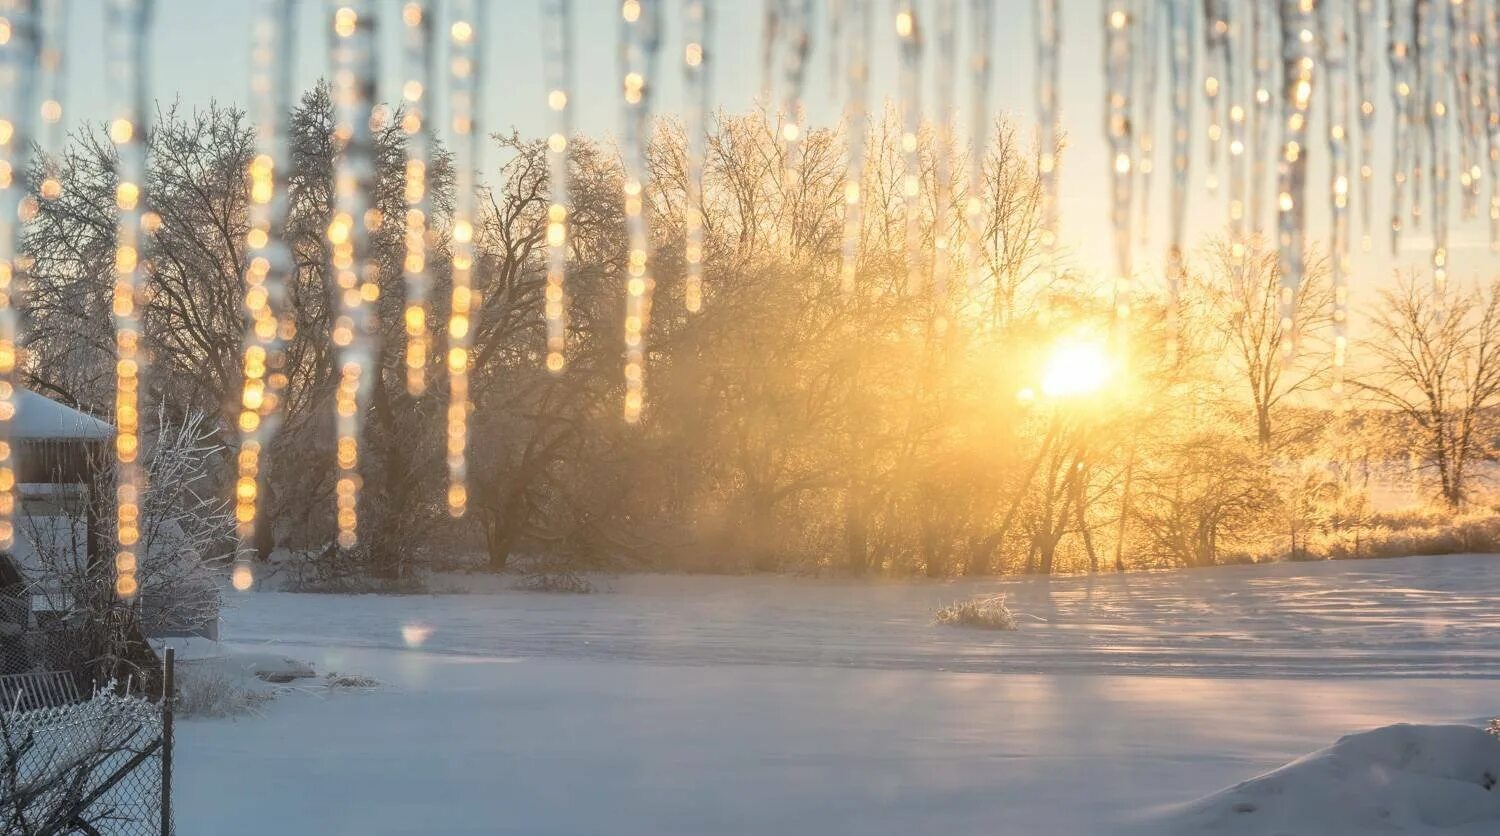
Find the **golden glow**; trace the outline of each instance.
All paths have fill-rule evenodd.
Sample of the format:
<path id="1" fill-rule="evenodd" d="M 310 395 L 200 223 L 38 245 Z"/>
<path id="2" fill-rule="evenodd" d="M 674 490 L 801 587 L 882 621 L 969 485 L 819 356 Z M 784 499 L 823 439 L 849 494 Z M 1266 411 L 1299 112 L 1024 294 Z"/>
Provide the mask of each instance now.
<path id="1" fill-rule="evenodd" d="M 1073 342 L 1069 341 L 1056 346 L 1047 360 L 1042 373 L 1041 390 L 1047 397 L 1062 398 L 1079 397 L 1096 393 L 1109 383 L 1114 373 L 1114 365 L 1102 342 L 1086 341 Z"/>

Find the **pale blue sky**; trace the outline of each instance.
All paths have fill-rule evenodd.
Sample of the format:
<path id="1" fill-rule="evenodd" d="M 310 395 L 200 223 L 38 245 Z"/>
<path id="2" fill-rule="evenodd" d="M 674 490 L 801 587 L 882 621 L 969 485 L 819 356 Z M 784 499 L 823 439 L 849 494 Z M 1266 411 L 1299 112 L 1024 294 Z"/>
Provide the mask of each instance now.
<path id="1" fill-rule="evenodd" d="M 1107 231 L 1109 182 L 1103 126 L 1102 0 L 1064 0 L 1061 109 L 1070 145 L 1060 179 L 1063 241 L 1074 249 L 1080 266 L 1103 270 L 1111 261 Z M 165 101 L 177 96 L 187 106 L 246 100 L 250 16 L 255 5 L 247 0 L 157 0 L 151 64 L 154 96 Z M 538 0 L 492 0 L 487 36 L 485 116 L 488 130 L 516 128 L 526 135 L 545 131 Z M 573 96 L 578 129 L 595 134 L 613 133 L 619 123 L 616 70 L 617 0 L 575 0 L 577 90 Z M 760 89 L 761 0 L 717 0 L 711 67 L 716 100 L 731 112 L 750 108 Z M 1010 114 L 1030 130 L 1034 122 L 1032 0 L 997 0 L 992 108 Z M 68 48 L 67 123 L 105 118 L 102 53 L 104 0 L 73 0 Z M 1500 272 L 1500 259 L 1488 253 L 1486 224 L 1458 221 L 1459 200 L 1455 190 L 1450 248 L 1453 279 L 1463 281 Z M 1371 285 L 1388 282 L 1393 264 L 1387 245 L 1389 179 L 1377 176 L 1374 252 L 1355 254 L 1355 307 L 1369 298 Z M 1158 271 L 1166 238 L 1168 109 L 1164 91 L 1157 104 L 1157 160 L 1152 199 L 1153 229 L 1149 248 L 1138 251 L 1137 266 Z M 818 125 L 836 121 L 842 107 L 842 88 L 829 85 L 824 2 L 813 2 L 819 12 L 807 92 L 810 120 Z M 295 53 L 296 73 L 305 88 L 325 73 L 326 2 L 303 0 Z M 664 112 L 680 110 L 681 0 L 666 0 L 658 105 Z M 896 72 L 889 0 L 873 0 L 877 11 L 872 100 L 876 105 L 895 89 Z M 381 98 L 395 99 L 400 59 L 395 22 L 399 0 L 375 0 L 381 24 Z M 1216 198 L 1199 188 L 1192 194 L 1190 241 L 1222 224 L 1225 213 L 1223 189 Z M 1315 236 L 1327 227 L 1322 141 L 1314 143 L 1309 212 Z M 1399 264 L 1425 265 L 1431 244 L 1430 227 L 1406 234 Z M 1377 173 L 1383 170 L 1390 143 L 1388 91 L 1377 96 Z M 1198 148 L 1194 182 L 1203 182 L 1205 154 Z M 963 81 L 955 100 L 962 108 L 968 96 Z M 960 44 L 967 44 L 967 30 L 960 24 Z M 932 4 L 918 0 L 919 14 Z M 1194 134 L 1204 130 L 1201 113 Z M 1312 126 L 1322 136 L 1320 118 Z"/>

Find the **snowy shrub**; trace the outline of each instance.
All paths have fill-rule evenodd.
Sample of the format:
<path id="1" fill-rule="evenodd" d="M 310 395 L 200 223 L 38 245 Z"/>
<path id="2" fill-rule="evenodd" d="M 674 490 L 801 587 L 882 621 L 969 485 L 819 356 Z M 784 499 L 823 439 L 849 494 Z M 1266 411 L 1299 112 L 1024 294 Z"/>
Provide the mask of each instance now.
<path id="1" fill-rule="evenodd" d="M 935 617 L 935 622 L 939 624 L 994 630 L 1016 630 L 1018 626 L 1015 616 L 1005 604 L 1005 596 L 998 595 L 982 596 L 944 606 L 939 609 Z"/>
<path id="2" fill-rule="evenodd" d="M 359 674 L 351 674 L 329 673 L 323 680 L 326 686 L 331 689 L 372 689 L 381 687 L 383 683 L 372 677 Z"/>
<path id="3" fill-rule="evenodd" d="M 587 594 L 595 592 L 595 588 L 589 581 L 576 573 L 565 571 L 544 571 L 524 575 L 515 585 L 517 589 L 539 592 L 576 594 Z"/>
<path id="4" fill-rule="evenodd" d="M 259 706 L 274 698 L 274 691 L 253 686 L 243 677 L 225 669 L 211 660 L 200 662 L 178 663 L 174 710 L 178 716 L 188 718 L 221 718 L 257 713 Z"/>

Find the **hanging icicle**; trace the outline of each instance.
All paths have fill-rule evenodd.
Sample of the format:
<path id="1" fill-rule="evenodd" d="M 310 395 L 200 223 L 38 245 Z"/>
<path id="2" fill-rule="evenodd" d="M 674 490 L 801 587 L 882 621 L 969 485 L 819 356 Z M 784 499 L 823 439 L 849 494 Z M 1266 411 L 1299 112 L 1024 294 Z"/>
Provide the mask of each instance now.
<path id="1" fill-rule="evenodd" d="M 106 84 L 113 112 L 107 132 L 117 152 L 116 219 L 113 309 L 116 343 L 116 573 L 115 592 L 120 598 L 132 598 L 138 590 L 136 549 L 140 539 L 141 506 L 147 488 L 146 473 L 140 461 L 141 384 L 146 375 L 147 354 L 144 349 L 141 311 L 146 281 L 141 261 L 144 239 L 158 224 L 157 216 L 145 210 L 147 72 L 147 41 L 151 9 L 150 0 L 111 0 L 107 7 Z"/>
<path id="2" fill-rule="evenodd" d="M 1450 74 L 1452 50 L 1450 4 L 1426 1 L 1419 3 L 1421 53 L 1427 134 L 1428 156 L 1431 166 L 1431 178 L 1434 244 L 1431 258 L 1434 292 L 1440 297 L 1446 293 L 1447 269 L 1448 207 L 1451 152 L 1448 130 L 1450 103 Z"/>
<path id="3" fill-rule="evenodd" d="M 1490 223 L 1490 247 L 1492 252 L 1500 252 L 1500 2 L 1489 0 L 1484 9 L 1484 46 L 1482 53 L 1485 59 L 1486 97 L 1488 115 L 1487 124 L 1488 173 L 1490 201 L 1489 213 Z"/>
<path id="4" fill-rule="evenodd" d="M 1208 173 L 1205 179 L 1205 187 L 1211 195 L 1217 191 L 1220 166 L 1220 147 L 1223 137 L 1222 89 L 1228 62 L 1227 54 L 1229 25 L 1228 18 L 1232 8 L 1228 0 L 1204 0 L 1204 74 L 1203 89 L 1205 97 L 1207 118 L 1207 161 Z"/>
<path id="5" fill-rule="evenodd" d="M 1243 4 L 1225 4 L 1222 21 L 1226 28 L 1223 37 L 1223 77 L 1228 116 L 1229 218 L 1231 231 L 1236 244 L 1242 242 L 1245 233 L 1246 189 L 1245 153 L 1246 149 L 1247 103 L 1245 94 L 1244 73 L 1241 67 L 1242 49 L 1246 39 L 1247 18 Z"/>
<path id="6" fill-rule="evenodd" d="M 1190 0 L 1168 0 L 1169 56 L 1173 129 L 1169 251 L 1167 261 L 1167 351 L 1169 360 L 1175 363 L 1178 349 L 1179 331 L 1177 320 L 1184 269 L 1184 239 L 1190 171 L 1193 111 L 1192 104 L 1193 85 L 1191 20 L 1192 14 Z"/>
<path id="7" fill-rule="evenodd" d="M 1412 146 L 1410 177 L 1410 218 L 1413 231 L 1421 228 L 1423 201 L 1427 196 L 1423 190 L 1425 170 L 1424 154 L 1430 159 L 1433 149 L 1430 144 L 1429 122 L 1431 102 L 1428 77 L 1430 73 L 1429 59 L 1432 53 L 1430 39 L 1432 5 L 1443 0 L 1416 0 L 1413 28 L 1415 43 L 1412 68 L 1415 80 L 1412 96 L 1411 115 L 1414 133 Z"/>
<path id="8" fill-rule="evenodd" d="M 1132 240 L 1130 234 L 1130 220 L 1132 180 L 1132 128 L 1130 122 L 1131 62 L 1131 21 L 1126 0 L 1109 0 L 1105 15 L 1106 34 L 1104 64 L 1107 104 L 1106 135 L 1112 155 L 1112 204 L 1111 217 L 1115 255 L 1114 312 L 1117 337 L 1124 339 L 1125 323 L 1130 314 L 1132 269 Z"/>
<path id="9" fill-rule="evenodd" d="M 548 106 L 551 117 L 551 131 L 547 141 L 549 196 L 547 234 L 547 270 L 544 297 L 544 315 L 546 326 L 546 368 L 552 372 L 561 372 L 566 366 L 566 273 L 571 205 L 570 197 L 569 146 L 572 135 L 571 110 L 573 93 L 572 74 L 573 59 L 572 0 L 543 0 L 543 44 Z M 689 272 L 694 265 L 689 252 Z"/>
<path id="10" fill-rule="evenodd" d="M 1460 128 L 1459 141 L 1460 156 L 1459 179 L 1462 189 L 1462 218 L 1468 220 L 1477 217 L 1478 199 L 1481 193 L 1483 170 L 1478 161 L 1481 155 L 1482 128 L 1488 120 L 1483 93 L 1482 73 L 1483 59 L 1478 53 L 1482 48 L 1480 0 L 1461 1 L 1450 6 L 1450 38 L 1456 94 L 1455 101 Z"/>
<path id="11" fill-rule="evenodd" d="M 1376 108 L 1374 100 L 1378 51 L 1378 34 L 1381 30 L 1380 21 L 1375 8 L 1375 0 L 1350 0 L 1356 4 L 1352 13 L 1356 24 L 1356 80 L 1359 109 L 1360 143 L 1359 160 L 1361 235 L 1361 249 L 1367 252 L 1372 248 L 1374 153 L 1374 139 Z"/>
<path id="12" fill-rule="evenodd" d="M 32 69 L 36 62 L 37 24 L 28 0 L 8 0 L 0 3 L 0 29 L 8 36 L 0 41 L 0 550 L 9 550 L 15 543 L 15 517 L 18 499 L 18 471 L 12 432 L 17 406 L 16 373 L 19 355 L 21 277 L 27 271 L 22 243 L 22 226 L 31 204 L 28 194 L 29 149 L 35 107 Z"/>
<path id="13" fill-rule="evenodd" d="M 940 336 L 947 330 L 951 310 L 950 281 L 952 258 L 950 211 L 953 197 L 952 180 L 952 151 L 954 140 L 954 88 L 956 83 L 958 56 L 956 25 L 957 12 L 955 0 L 935 0 L 934 7 L 937 79 L 937 112 L 933 171 L 934 183 L 932 291 L 934 296 L 934 332 Z"/>
<path id="14" fill-rule="evenodd" d="M 401 7 L 403 30 L 403 70 L 401 126 L 405 141 L 404 185 L 405 210 L 403 267 L 406 387 L 412 397 L 422 396 L 427 390 L 427 370 L 431 352 L 430 307 L 430 280 L 427 266 L 431 208 L 428 186 L 428 174 L 431 163 L 431 133 L 428 117 L 428 105 L 431 100 L 433 55 L 432 43 L 433 19 L 427 0 L 407 0 Z"/>
<path id="15" fill-rule="evenodd" d="M 785 74 L 781 112 L 781 136 L 783 144 L 783 175 L 786 183 L 794 183 L 800 168 L 800 152 L 804 129 L 804 108 L 802 98 L 811 43 L 811 28 L 809 0 L 786 0 L 783 12 L 786 46 L 784 70 Z"/>
<path id="16" fill-rule="evenodd" d="M 1333 299 L 1333 371 L 1332 392 L 1338 403 L 1342 404 L 1348 334 L 1348 288 L 1350 228 L 1348 206 L 1350 187 L 1350 169 L 1348 155 L 1348 134 L 1351 127 L 1348 45 L 1345 11 L 1338 3 L 1326 0 L 1320 8 L 1323 35 L 1323 61 L 1327 85 L 1327 141 L 1330 165 L 1330 252 Z"/>
<path id="17" fill-rule="evenodd" d="M 371 305 L 377 296 L 378 261 L 373 260 L 369 237 L 377 218 L 369 201 L 375 179 L 371 118 L 374 89 L 373 48 L 374 21 L 368 3 L 357 1 L 334 5 L 330 46 L 335 141 L 338 148 L 334 174 L 334 211 L 327 232 L 334 283 L 335 308 L 332 337 L 339 374 L 335 395 L 336 459 L 336 518 L 339 547 L 349 548 L 356 545 L 360 481 L 359 450 L 363 414 L 376 370 L 372 342 Z"/>
<path id="18" fill-rule="evenodd" d="M 1138 239 L 1142 247 L 1149 246 L 1152 226 L 1150 209 L 1152 190 L 1151 181 L 1155 163 L 1155 118 L 1160 59 L 1157 50 L 1162 41 L 1159 0 L 1137 0 L 1135 13 L 1136 25 L 1134 29 L 1136 41 L 1134 52 L 1142 67 L 1137 74 L 1139 86 L 1135 97 L 1141 108 L 1141 117 L 1138 123 L 1137 166 L 1140 198 L 1139 202 Z"/>
<path id="19" fill-rule="evenodd" d="M 244 309 L 246 329 L 242 341 L 242 384 L 239 422 L 240 438 L 237 460 L 236 517 L 240 546 L 231 580 L 236 589 L 248 590 L 253 582 L 250 556 L 255 546 L 262 457 L 274 434 L 286 376 L 284 368 L 282 314 L 287 310 L 286 283 L 293 268 L 291 252 L 283 236 L 287 210 L 287 171 L 290 161 L 287 127 L 291 98 L 291 49 L 296 8 L 292 0 L 259 0 L 252 26 L 250 97 L 256 152 L 247 169 L 250 183 L 246 249 Z"/>
<path id="20" fill-rule="evenodd" d="M 922 288 L 926 266 L 922 260 L 921 213 L 921 163 L 919 136 L 921 123 L 920 72 L 923 43 L 914 1 L 898 0 L 895 21 L 899 66 L 899 97 L 902 125 L 901 139 L 903 155 L 902 193 L 905 230 L 905 256 L 907 267 L 907 293 L 916 293 Z"/>
<path id="21" fill-rule="evenodd" d="M 844 293 L 855 291 L 862 226 L 862 192 L 867 124 L 867 106 L 869 71 L 868 51 L 872 30 L 871 0 L 849 0 L 853 7 L 850 13 L 854 23 L 848 28 L 847 102 L 845 115 L 847 146 L 846 177 L 844 189 L 844 226 L 841 251 L 840 284 Z"/>
<path id="22" fill-rule="evenodd" d="M 1250 229 L 1257 233 L 1265 229 L 1267 215 L 1263 199 L 1267 193 L 1268 160 L 1273 156 L 1271 130 L 1277 117 L 1277 105 L 1279 98 L 1272 92 L 1278 88 L 1275 79 L 1276 58 L 1280 45 L 1279 17 L 1274 6 L 1275 0 L 1252 0 L 1252 68 L 1254 76 L 1254 94 L 1250 181 Z"/>
<path id="23" fill-rule="evenodd" d="M 968 270 L 968 286 L 970 298 L 978 300 L 985 277 L 986 260 L 984 217 L 986 202 L 985 166 L 988 153 L 988 141 L 991 130 L 989 101 L 991 86 L 991 68 L 990 55 L 993 48 L 994 0 L 970 0 L 970 82 L 971 100 L 970 155 L 966 190 L 965 217 L 967 230 L 965 259 Z"/>
<path id="24" fill-rule="evenodd" d="M 774 74 L 776 63 L 776 48 L 780 41 L 781 13 L 781 6 L 784 0 L 763 0 L 763 18 L 761 52 L 761 100 L 769 111 L 773 105 Z"/>
<path id="25" fill-rule="evenodd" d="M 625 171 L 625 214 L 628 248 L 626 287 L 624 419 L 629 423 L 637 423 L 643 406 L 646 351 L 645 337 L 649 318 L 653 280 L 650 271 L 650 243 L 646 203 L 650 172 L 646 162 L 650 126 L 651 80 L 654 76 L 654 59 L 658 43 L 658 0 L 624 0 L 622 4 L 621 63 L 625 109 L 625 126 L 622 152 Z"/>
<path id="26" fill-rule="evenodd" d="M 57 157 L 61 153 L 64 139 L 62 122 L 66 59 L 65 43 L 68 30 L 68 0 L 40 0 L 40 46 L 38 54 L 36 86 L 42 98 L 39 111 L 43 124 L 40 145 L 42 153 L 41 180 L 37 191 L 44 200 L 56 200 L 62 193 L 61 176 Z"/>
<path id="27" fill-rule="evenodd" d="M 452 230 L 452 262 L 447 364 L 449 383 L 446 448 L 449 481 L 447 499 L 450 516 L 462 517 L 467 509 L 467 451 L 470 413 L 469 374 L 470 352 L 480 305 L 480 290 L 474 286 L 478 218 L 476 177 L 483 131 L 479 118 L 482 71 L 478 46 L 480 35 L 486 32 L 485 12 L 489 4 L 472 0 L 457 0 L 452 7 L 449 55 L 449 124 L 454 137 L 455 197 Z"/>
<path id="28" fill-rule="evenodd" d="M 708 53 L 712 22 L 710 4 L 704 0 L 688 0 L 686 11 L 684 59 L 684 93 L 686 101 L 687 171 L 685 218 L 685 307 L 692 314 L 702 309 L 705 211 L 703 203 L 704 162 L 706 158 L 710 104 L 710 90 L 708 82 Z"/>
<path id="29" fill-rule="evenodd" d="M 1389 35 L 1388 56 L 1394 118 L 1393 129 L 1391 212 L 1391 250 L 1393 255 L 1399 251 L 1400 235 L 1403 228 L 1408 177 L 1414 162 L 1412 112 L 1414 93 L 1414 60 L 1415 32 L 1413 28 L 1415 13 L 1412 0 L 1389 0 L 1387 31 Z"/>
<path id="30" fill-rule="evenodd" d="M 1035 9 L 1037 52 L 1036 89 L 1038 116 L 1038 172 L 1042 195 L 1040 242 L 1047 260 L 1057 243 L 1058 231 L 1058 211 L 1057 170 L 1062 137 L 1057 104 L 1059 81 L 1060 25 L 1059 0 L 1037 0 Z"/>
<path id="31" fill-rule="evenodd" d="M 1298 339 L 1295 301 L 1300 292 L 1304 266 L 1303 240 L 1306 214 L 1305 210 L 1308 139 L 1308 124 L 1316 63 L 1317 33 L 1313 0 L 1281 0 L 1284 117 L 1278 175 L 1278 236 L 1280 271 L 1279 310 L 1282 358 L 1287 362 L 1294 356 Z"/>

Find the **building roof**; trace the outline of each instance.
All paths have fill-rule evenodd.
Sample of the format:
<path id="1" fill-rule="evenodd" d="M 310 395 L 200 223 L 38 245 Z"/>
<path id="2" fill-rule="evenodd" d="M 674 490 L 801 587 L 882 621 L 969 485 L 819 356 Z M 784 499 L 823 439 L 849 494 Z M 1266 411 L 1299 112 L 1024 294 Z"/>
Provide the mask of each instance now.
<path id="1" fill-rule="evenodd" d="M 106 440 L 114 436 L 115 430 L 111 425 L 86 413 L 69 407 L 28 390 L 17 387 L 16 396 L 17 412 L 12 424 L 11 435 L 14 441 L 89 441 Z"/>

